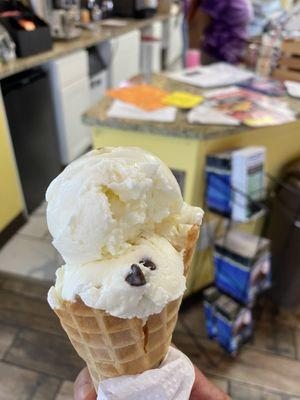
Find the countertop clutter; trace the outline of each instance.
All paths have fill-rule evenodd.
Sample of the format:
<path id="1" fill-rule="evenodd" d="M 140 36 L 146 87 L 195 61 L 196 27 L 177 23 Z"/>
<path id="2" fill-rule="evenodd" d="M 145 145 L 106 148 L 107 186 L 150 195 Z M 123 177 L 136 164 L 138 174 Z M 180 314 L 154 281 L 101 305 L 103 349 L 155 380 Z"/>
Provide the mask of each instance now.
<path id="1" fill-rule="evenodd" d="M 166 21 L 170 16 L 169 12 L 162 14 L 158 14 L 150 18 L 138 20 L 134 19 L 127 19 L 125 25 L 121 25 L 114 27 L 101 26 L 101 21 L 98 25 L 98 29 L 94 31 L 82 30 L 80 37 L 69 40 L 68 41 L 64 40 L 54 42 L 53 47 L 50 51 L 43 52 L 33 56 L 22 58 L 20 58 L 10 61 L 6 64 L 0 65 L 0 79 L 4 78 L 23 71 L 30 68 L 38 66 L 47 62 L 74 52 L 100 43 L 125 34 L 132 31 L 144 28 L 158 21 Z"/>
<path id="2" fill-rule="evenodd" d="M 112 118 L 108 116 L 108 111 L 112 104 L 113 99 L 107 96 L 102 100 L 94 105 L 84 113 L 83 118 L 85 123 L 92 126 L 107 127 L 115 129 L 121 129 L 125 131 L 133 131 L 144 132 L 153 134 L 198 140 L 204 140 L 224 137 L 248 131 L 248 127 L 244 125 L 236 126 L 224 126 L 220 124 L 200 125 L 188 123 L 187 118 L 187 111 L 178 109 L 175 121 L 166 123 L 162 122 L 142 121 L 130 119 L 126 119 Z M 200 95 L 203 94 L 204 90 L 188 84 L 176 81 L 170 78 L 165 74 L 153 74 L 151 81 L 151 85 L 169 92 L 180 91 L 188 92 L 192 94 Z M 295 98 L 284 96 L 284 99 L 296 115 L 300 115 L 300 102 Z M 133 85 L 143 81 L 144 77 L 138 77 L 132 80 Z"/>

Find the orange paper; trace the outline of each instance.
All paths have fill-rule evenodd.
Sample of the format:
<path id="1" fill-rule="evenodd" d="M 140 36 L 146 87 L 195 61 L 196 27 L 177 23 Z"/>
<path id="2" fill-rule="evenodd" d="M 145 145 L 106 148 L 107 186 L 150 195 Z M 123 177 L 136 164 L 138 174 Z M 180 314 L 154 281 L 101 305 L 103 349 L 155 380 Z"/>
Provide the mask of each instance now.
<path id="1" fill-rule="evenodd" d="M 160 108 L 167 107 L 163 104 L 163 100 L 168 93 L 158 88 L 145 84 L 139 84 L 134 86 L 116 89 L 107 90 L 106 94 L 110 97 L 114 98 L 133 105 L 146 111 L 153 111 Z"/>

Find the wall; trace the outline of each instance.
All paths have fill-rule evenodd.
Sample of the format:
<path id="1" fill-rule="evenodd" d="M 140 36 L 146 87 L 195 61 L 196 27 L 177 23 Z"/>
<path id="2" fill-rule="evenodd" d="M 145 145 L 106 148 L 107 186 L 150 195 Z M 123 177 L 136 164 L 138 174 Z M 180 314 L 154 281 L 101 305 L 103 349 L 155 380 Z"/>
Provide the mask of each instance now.
<path id="1" fill-rule="evenodd" d="M 23 200 L 20 187 L 18 175 L 16 167 L 6 119 L 2 96 L 0 92 L 0 232 L 16 217 L 21 213 L 24 207 L 23 204 Z"/>

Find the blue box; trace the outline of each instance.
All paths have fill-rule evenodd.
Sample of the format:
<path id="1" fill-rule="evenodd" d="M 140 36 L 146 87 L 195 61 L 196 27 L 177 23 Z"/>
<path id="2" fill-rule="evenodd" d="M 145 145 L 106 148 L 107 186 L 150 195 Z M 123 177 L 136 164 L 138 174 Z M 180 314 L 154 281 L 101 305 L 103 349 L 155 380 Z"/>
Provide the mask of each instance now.
<path id="1" fill-rule="evenodd" d="M 241 306 L 232 299 L 225 295 L 221 295 L 215 304 L 215 314 L 217 330 L 217 334 L 216 339 L 223 348 L 232 355 L 236 355 L 241 346 L 251 338 L 253 334 L 253 322 L 251 310 Z"/>
<path id="2" fill-rule="evenodd" d="M 226 152 L 222 153 L 207 156 L 206 161 L 206 202 L 209 209 L 224 216 L 229 217 L 232 212 L 232 203 L 231 180 L 231 152 Z"/>
<path id="3" fill-rule="evenodd" d="M 205 318 L 206 325 L 206 329 L 208 337 L 212 339 L 216 337 L 217 335 L 217 323 L 216 316 L 215 303 L 217 299 L 221 296 L 221 294 L 216 287 L 209 287 L 203 292 L 204 302 L 203 301 Z"/>
<path id="4" fill-rule="evenodd" d="M 227 235 L 217 240 L 215 244 L 214 260 L 215 268 L 215 285 L 222 291 L 228 294 L 245 305 L 250 306 L 254 304 L 257 295 L 271 286 L 271 265 L 270 240 L 263 238 L 240 231 L 230 230 Z"/>

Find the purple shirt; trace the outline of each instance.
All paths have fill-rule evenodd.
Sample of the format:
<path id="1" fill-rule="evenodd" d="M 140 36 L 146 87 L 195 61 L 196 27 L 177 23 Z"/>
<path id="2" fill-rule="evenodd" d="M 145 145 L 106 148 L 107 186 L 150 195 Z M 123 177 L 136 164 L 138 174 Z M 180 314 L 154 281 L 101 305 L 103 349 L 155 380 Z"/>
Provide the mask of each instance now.
<path id="1" fill-rule="evenodd" d="M 204 12 L 211 16 L 212 22 L 206 31 L 204 42 L 204 50 L 216 58 L 227 61 L 231 63 L 235 63 L 239 61 L 242 52 L 245 45 L 245 41 L 247 37 L 247 31 L 248 25 L 252 18 L 253 14 L 252 6 L 248 0 L 202 0 L 200 4 Z"/>

